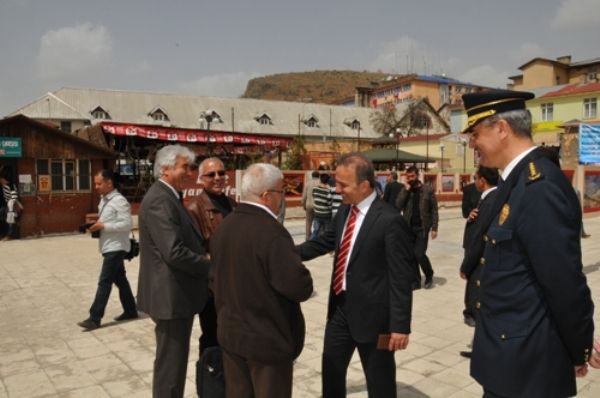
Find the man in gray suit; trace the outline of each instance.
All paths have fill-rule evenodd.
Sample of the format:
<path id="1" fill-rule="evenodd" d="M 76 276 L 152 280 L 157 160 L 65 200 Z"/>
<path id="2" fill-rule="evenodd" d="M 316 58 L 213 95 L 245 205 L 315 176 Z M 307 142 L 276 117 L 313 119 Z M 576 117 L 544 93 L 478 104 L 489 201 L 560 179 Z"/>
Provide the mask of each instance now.
<path id="1" fill-rule="evenodd" d="M 190 177 L 190 168 L 195 159 L 194 152 L 180 145 L 168 145 L 157 151 L 153 175 L 158 179 L 144 197 L 139 211 L 140 265 L 138 287 L 138 308 L 151 316 L 156 325 L 155 330 L 157 348 L 153 376 L 153 397 L 183 397 L 184 391 L 191 333 L 194 316 L 201 312 L 207 300 L 208 287 L 207 282 L 210 260 L 205 250 L 204 240 L 196 224 L 181 202 L 181 190 L 186 179 Z"/>

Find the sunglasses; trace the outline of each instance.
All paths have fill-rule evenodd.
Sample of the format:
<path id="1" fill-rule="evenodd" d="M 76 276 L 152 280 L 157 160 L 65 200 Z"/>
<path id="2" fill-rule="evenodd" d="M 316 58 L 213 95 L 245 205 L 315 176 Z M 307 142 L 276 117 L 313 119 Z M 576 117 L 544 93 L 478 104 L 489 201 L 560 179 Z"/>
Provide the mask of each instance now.
<path id="1" fill-rule="evenodd" d="M 221 170 L 217 171 L 213 171 L 202 175 L 204 177 L 214 178 L 217 175 L 221 177 L 225 176 L 226 173 L 225 170 Z"/>

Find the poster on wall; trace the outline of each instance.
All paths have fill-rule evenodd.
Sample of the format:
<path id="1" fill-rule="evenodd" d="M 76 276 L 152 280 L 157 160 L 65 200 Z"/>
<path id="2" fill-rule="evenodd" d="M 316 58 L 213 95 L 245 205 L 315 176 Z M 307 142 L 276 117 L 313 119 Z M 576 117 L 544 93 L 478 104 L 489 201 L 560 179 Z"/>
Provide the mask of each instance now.
<path id="1" fill-rule="evenodd" d="M 600 210 L 600 172 L 586 172 L 584 179 L 584 194 L 583 203 L 584 211 L 595 211 Z"/>
<path id="2" fill-rule="evenodd" d="M 600 164 L 600 125 L 596 125 L 580 124 L 579 154 L 579 163 L 588 165 L 593 164 Z"/>
<path id="3" fill-rule="evenodd" d="M 50 192 L 51 190 L 51 179 L 50 175 L 38 175 L 38 188 L 39 192 Z"/>

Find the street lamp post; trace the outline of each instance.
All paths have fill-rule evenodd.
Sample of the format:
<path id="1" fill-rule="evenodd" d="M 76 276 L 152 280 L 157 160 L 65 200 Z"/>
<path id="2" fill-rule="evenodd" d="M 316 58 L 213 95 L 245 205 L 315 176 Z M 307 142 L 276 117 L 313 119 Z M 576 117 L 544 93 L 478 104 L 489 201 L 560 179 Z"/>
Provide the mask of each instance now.
<path id="1" fill-rule="evenodd" d="M 466 149 L 467 143 L 465 139 L 461 140 L 461 141 L 463 148 L 463 174 L 467 173 L 466 172 Z"/>
<path id="2" fill-rule="evenodd" d="M 443 174 L 444 170 L 444 153 L 445 147 L 443 143 L 440 143 L 441 161 L 441 171 Z"/>
<path id="3" fill-rule="evenodd" d="M 428 168 L 429 158 L 429 123 L 427 123 L 426 136 L 426 159 L 425 170 L 429 169 Z"/>
<path id="4" fill-rule="evenodd" d="M 399 149 L 401 134 L 401 130 L 400 128 L 396 128 L 395 133 L 395 137 L 396 157 L 396 171 L 400 170 L 399 169 Z M 389 137 L 392 138 L 394 137 L 394 133 L 389 133 Z"/>

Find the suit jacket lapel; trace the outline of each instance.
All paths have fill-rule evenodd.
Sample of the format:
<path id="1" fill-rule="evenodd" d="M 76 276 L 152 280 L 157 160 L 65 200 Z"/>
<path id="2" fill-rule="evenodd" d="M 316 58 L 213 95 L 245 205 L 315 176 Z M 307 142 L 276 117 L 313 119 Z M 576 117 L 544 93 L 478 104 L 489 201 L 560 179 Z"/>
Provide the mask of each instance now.
<path id="1" fill-rule="evenodd" d="M 191 226 L 193 230 L 200 239 L 204 239 L 202 235 L 198 226 L 193 218 L 189 213 L 185 207 L 178 199 L 174 194 L 168 186 L 158 180 L 156 183 L 162 190 L 164 194 L 173 204 L 177 208 L 181 215 L 182 222 L 188 222 Z"/>

